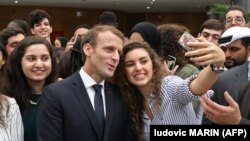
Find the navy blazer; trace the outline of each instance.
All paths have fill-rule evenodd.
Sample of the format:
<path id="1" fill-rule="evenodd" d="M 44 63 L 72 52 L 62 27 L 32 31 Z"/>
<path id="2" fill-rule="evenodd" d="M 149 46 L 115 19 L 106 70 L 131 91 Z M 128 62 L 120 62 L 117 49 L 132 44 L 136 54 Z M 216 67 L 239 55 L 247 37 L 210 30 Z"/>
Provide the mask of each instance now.
<path id="1" fill-rule="evenodd" d="M 105 126 L 104 139 L 102 140 L 100 131 L 97 123 L 97 119 L 92 105 L 82 80 L 78 71 L 71 76 L 64 80 L 59 81 L 52 84 L 46 87 L 43 92 L 38 115 L 37 124 L 37 133 L 38 141 L 126 141 L 134 140 L 134 135 L 132 131 L 131 120 L 129 117 L 129 115 L 127 107 L 123 100 L 119 90 L 116 86 L 106 81 L 104 85 L 105 89 L 106 111 L 106 119 Z"/>

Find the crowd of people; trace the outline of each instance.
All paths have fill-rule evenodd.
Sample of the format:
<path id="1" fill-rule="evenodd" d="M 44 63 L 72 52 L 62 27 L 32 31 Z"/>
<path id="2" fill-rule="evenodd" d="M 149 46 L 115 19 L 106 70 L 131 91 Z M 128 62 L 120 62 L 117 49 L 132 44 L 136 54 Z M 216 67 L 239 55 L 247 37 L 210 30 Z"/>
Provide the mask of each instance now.
<path id="1" fill-rule="evenodd" d="M 50 36 L 53 30 L 51 23 L 51 15 L 44 10 L 37 9 L 30 12 L 28 22 L 18 18 L 9 22 L 5 29 L 0 30 L 0 141 L 119 141 L 150 141 L 150 125 L 203 125 L 207 124 L 228 125 L 250 124 L 250 106 L 248 102 L 250 98 L 248 94 L 250 90 L 250 66 L 249 62 L 250 48 L 250 30 L 246 13 L 240 6 L 230 6 L 225 13 L 224 20 L 208 19 L 203 22 L 195 42 L 189 40 L 186 45 L 193 49 L 189 51 L 185 50 L 179 40 L 184 33 L 191 32 L 184 24 L 172 23 L 159 25 L 146 21 L 141 21 L 131 28 L 129 36 L 125 36 L 118 28 L 117 18 L 114 12 L 106 11 L 102 13 L 97 24 L 92 26 L 81 24 L 75 28 L 72 37 L 68 40 L 65 36 L 57 37 L 53 43 Z"/>

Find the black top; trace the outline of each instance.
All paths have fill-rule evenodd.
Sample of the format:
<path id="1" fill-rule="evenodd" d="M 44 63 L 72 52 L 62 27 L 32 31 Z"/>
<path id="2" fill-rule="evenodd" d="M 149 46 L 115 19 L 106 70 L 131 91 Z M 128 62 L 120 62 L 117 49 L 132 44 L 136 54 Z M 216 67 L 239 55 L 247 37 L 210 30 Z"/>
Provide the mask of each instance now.
<path id="1" fill-rule="evenodd" d="M 41 94 L 37 95 L 39 94 L 31 94 L 30 101 L 30 106 L 25 112 L 22 118 L 23 118 L 24 132 L 24 140 L 27 141 L 35 141 L 37 140 L 36 131 L 36 123 L 37 115 L 39 108 L 39 103 L 41 99 Z"/>

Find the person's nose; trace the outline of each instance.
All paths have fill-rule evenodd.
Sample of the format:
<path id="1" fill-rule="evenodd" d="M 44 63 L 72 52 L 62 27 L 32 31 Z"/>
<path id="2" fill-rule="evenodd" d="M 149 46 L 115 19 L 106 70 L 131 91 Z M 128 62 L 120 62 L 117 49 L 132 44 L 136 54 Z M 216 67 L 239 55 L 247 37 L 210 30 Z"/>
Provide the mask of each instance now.
<path id="1" fill-rule="evenodd" d="M 115 63 L 119 61 L 120 57 L 120 56 L 119 52 L 115 52 L 112 56 L 112 59 Z"/>
<path id="2" fill-rule="evenodd" d="M 225 53 L 226 58 L 230 58 L 231 56 L 231 52 L 228 50 L 226 50 Z"/>
<path id="3" fill-rule="evenodd" d="M 207 38 L 207 39 L 209 42 L 213 42 L 213 38 L 214 37 L 210 36 L 208 37 Z"/>
<path id="4" fill-rule="evenodd" d="M 142 69 L 142 65 L 140 63 L 136 63 L 135 65 L 135 69 L 138 71 L 140 71 Z"/>
<path id="5" fill-rule="evenodd" d="M 235 19 L 232 19 L 231 25 L 235 26 L 236 25 L 238 24 L 236 22 Z"/>
<path id="6" fill-rule="evenodd" d="M 43 61 L 41 59 L 37 59 L 35 63 L 35 67 L 42 67 L 43 65 Z"/>
<path id="7" fill-rule="evenodd" d="M 44 28 L 47 26 L 45 24 L 41 24 L 41 27 Z"/>

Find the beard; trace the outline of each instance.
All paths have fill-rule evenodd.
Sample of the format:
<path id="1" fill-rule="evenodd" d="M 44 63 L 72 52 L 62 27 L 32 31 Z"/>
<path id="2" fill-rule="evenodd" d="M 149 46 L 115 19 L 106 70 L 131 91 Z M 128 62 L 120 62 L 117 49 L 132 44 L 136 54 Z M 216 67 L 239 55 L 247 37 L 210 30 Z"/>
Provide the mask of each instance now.
<path id="1" fill-rule="evenodd" d="M 228 65 L 225 61 L 225 64 L 224 64 L 227 69 L 229 69 L 243 64 L 247 61 L 245 60 L 240 60 L 236 61 L 235 59 L 229 59 L 233 62 L 229 64 Z"/>

